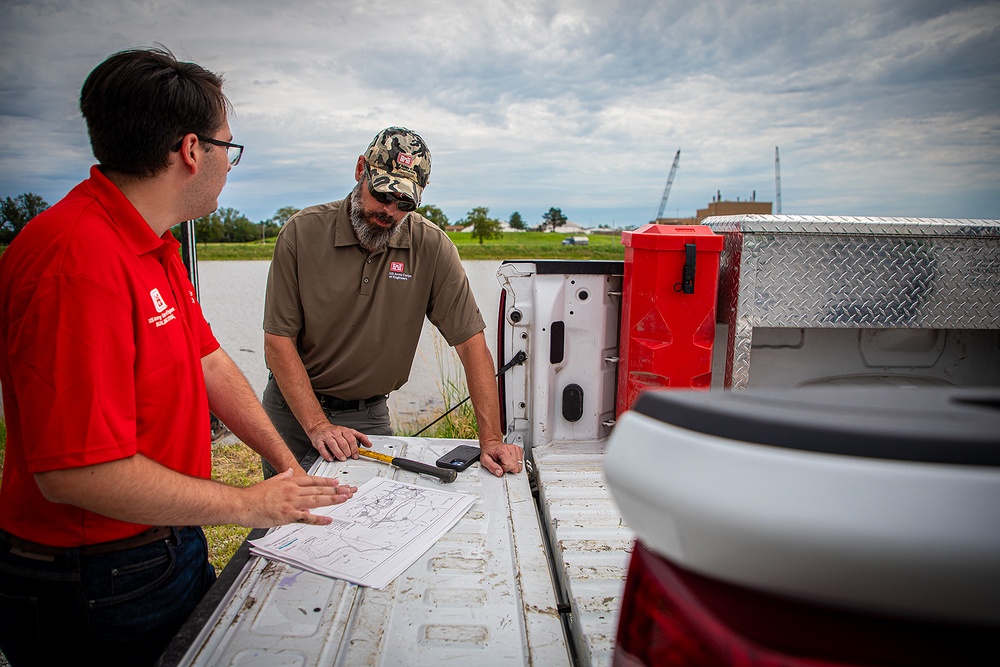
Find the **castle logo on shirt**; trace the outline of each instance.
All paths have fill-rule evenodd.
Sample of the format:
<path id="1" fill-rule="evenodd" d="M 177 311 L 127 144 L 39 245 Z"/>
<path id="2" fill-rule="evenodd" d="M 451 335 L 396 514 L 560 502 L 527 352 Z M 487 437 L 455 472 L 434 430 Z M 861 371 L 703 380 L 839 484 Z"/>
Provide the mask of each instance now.
<path id="1" fill-rule="evenodd" d="M 149 293 L 155 310 L 158 314 L 147 319 L 147 324 L 153 324 L 157 327 L 163 326 L 176 318 L 175 312 L 177 308 L 169 307 L 157 288 L 153 288 Z"/>
<path id="2" fill-rule="evenodd" d="M 402 280 L 406 281 L 413 277 L 411 274 L 406 273 L 404 262 L 396 261 L 391 261 L 389 265 L 389 278 L 395 280 Z"/>
<path id="3" fill-rule="evenodd" d="M 168 307 L 165 301 L 157 288 L 155 288 L 150 291 L 150 296 L 152 299 L 154 307 L 157 313 L 162 313 Z"/>

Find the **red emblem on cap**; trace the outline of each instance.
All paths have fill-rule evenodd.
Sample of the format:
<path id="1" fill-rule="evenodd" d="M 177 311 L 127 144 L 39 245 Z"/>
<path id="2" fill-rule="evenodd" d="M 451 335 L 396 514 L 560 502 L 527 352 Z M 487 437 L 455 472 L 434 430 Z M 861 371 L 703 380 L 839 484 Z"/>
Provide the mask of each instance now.
<path id="1" fill-rule="evenodd" d="M 401 166 L 412 167 L 413 157 L 411 154 L 398 154 L 396 159 L 397 163 Z"/>
<path id="2" fill-rule="evenodd" d="M 400 273 L 404 272 L 404 263 L 402 262 L 392 261 L 394 262 L 390 262 L 390 271 Z"/>

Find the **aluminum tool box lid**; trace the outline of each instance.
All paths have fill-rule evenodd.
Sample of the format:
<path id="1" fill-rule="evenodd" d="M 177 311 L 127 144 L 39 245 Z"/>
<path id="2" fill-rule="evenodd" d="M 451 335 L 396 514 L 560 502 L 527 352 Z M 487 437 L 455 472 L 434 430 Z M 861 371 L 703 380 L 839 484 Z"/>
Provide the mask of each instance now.
<path id="1" fill-rule="evenodd" d="M 440 485 L 445 490 L 476 494 L 477 501 L 460 522 L 384 590 L 364 588 L 252 555 L 234 577 L 228 568 L 208 598 L 162 656 L 160 665 L 441 665 L 549 665 L 570 663 L 530 486 L 526 474 L 496 478 L 475 463 L 453 483 Z M 409 483 L 435 487 L 441 482 L 367 459 L 339 463 L 318 462 L 312 472 L 359 485 L 375 476 L 387 476 Z M 475 441 L 371 436 L 375 451 L 431 463 L 459 444 L 479 445 Z"/>
<path id="2" fill-rule="evenodd" d="M 825 216 L 775 216 L 751 215 L 707 218 L 702 224 L 726 235 L 720 269 L 719 320 L 738 325 L 781 327 L 870 327 L 1000 329 L 1000 220 L 857 218 Z"/>
<path id="3" fill-rule="evenodd" d="M 702 223 L 718 233 L 733 232 L 757 234 L 797 234 L 881 235 L 942 236 L 995 238 L 1000 237 L 1000 220 L 893 217 L 831 216 L 811 215 L 772 215 L 746 214 L 748 215 L 718 216 L 707 218 Z"/>

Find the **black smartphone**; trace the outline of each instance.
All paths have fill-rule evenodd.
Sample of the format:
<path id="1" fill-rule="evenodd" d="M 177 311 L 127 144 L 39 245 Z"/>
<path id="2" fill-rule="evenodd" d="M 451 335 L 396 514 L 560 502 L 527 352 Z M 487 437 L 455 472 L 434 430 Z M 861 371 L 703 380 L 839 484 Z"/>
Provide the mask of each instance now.
<path id="1" fill-rule="evenodd" d="M 463 471 L 478 460 L 480 455 L 480 448 L 466 445 L 460 445 L 438 459 L 435 464 L 439 467 L 452 469 L 458 471 Z"/>

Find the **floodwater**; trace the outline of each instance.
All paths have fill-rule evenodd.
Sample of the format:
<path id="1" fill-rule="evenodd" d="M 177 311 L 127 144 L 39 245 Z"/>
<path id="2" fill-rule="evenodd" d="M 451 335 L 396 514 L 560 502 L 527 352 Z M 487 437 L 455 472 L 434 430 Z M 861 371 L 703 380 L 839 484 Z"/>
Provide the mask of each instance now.
<path id="1" fill-rule="evenodd" d="M 262 328 L 265 286 L 270 261 L 198 261 L 200 299 L 205 315 L 222 346 L 243 372 L 260 398 L 269 374 L 263 356 L 263 333 Z M 390 395 L 389 404 L 395 426 L 421 427 L 432 421 L 445 410 L 444 383 L 453 383 L 464 388 L 466 384 L 457 353 L 447 345 L 440 333 L 426 319 L 408 382 Z M 495 276 L 501 261 L 471 260 L 463 262 L 473 291 L 486 324 L 485 336 L 496 360 L 496 320 L 501 288 Z M 466 396 L 464 392 L 452 401 L 456 402 Z"/>

